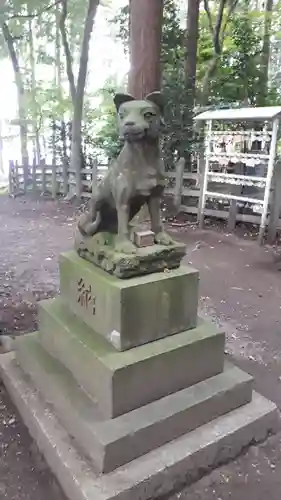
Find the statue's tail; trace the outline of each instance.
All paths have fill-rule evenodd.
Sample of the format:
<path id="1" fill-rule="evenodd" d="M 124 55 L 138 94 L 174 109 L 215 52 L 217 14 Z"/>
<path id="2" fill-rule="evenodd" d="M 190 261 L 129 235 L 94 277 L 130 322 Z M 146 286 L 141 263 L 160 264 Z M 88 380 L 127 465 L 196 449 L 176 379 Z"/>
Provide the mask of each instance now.
<path id="1" fill-rule="evenodd" d="M 95 221 L 87 222 L 86 221 L 83 225 L 79 220 L 78 224 L 78 228 L 82 236 L 89 237 L 95 235 L 98 230 L 99 226 L 101 222 L 101 217 L 100 212 L 97 212 L 97 215 Z"/>

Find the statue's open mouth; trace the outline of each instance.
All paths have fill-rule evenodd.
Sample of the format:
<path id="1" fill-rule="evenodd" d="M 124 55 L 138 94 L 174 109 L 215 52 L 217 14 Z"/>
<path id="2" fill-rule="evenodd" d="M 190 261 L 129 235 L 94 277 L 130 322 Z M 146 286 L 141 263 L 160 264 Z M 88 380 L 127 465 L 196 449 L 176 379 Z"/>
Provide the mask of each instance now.
<path id="1" fill-rule="evenodd" d="M 124 139 L 131 142 L 141 140 L 148 136 L 148 130 L 128 130 L 124 132 Z"/>
<path id="2" fill-rule="evenodd" d="M 142 139 L 145 135 L 145 132 L 143 131 L 134 132 L 130 131 L 131 132 L 125 132 L 124 134 L 124 138 L 127 140 L 132 140 L 130 141 Z"/>

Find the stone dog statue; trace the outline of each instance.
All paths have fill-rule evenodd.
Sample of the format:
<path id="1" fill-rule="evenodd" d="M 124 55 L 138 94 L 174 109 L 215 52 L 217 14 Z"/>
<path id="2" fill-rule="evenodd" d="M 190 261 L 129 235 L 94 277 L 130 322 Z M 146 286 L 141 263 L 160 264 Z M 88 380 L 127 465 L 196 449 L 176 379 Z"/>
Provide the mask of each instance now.
<path id="1" fill-rule="evenodd" d="M 136 254 L 136 248 L 130 239 L 129 222 L 139 211 L 144 204 L 148 205 L 151 222 L 151 229 L 155 235 L 155 243 L 168 246 L 174 242 L 163 230 L 160 210 L 161 198 L 165 187 L 164 166 L 160 151 L 159 140 L 162 126 L 163 98 L 159 91 L 150 94 L 143 100 L 135 100 L 131 95 L 123 94 L 117 94 L 114 99 L 117 113 L 120 138 L 124 139 L 124 146 L 119 156 L 112 164 L 103 180 L 97 185 L 90 201 L 89 212 L 82 214 L 78 222 L 78 229 L 83 237 L 90 237 L 100 232 L 105 231 L 117 234 L 115 242 L 115 251 L 127 254 Z"/>

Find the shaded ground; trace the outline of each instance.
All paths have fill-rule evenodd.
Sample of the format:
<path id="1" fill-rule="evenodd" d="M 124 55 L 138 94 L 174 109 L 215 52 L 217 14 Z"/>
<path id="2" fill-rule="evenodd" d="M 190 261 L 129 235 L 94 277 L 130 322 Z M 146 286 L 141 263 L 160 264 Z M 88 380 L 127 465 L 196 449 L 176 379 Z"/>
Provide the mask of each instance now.
<path id="1" fill-rule="evenodd" d="M 219 230 L 200 231 L 190 224 L 183 227 L 169 226 L 170 230 L 188 244 L 187 261 L 199 268 L 201 275 L 201 311 L 218 323 L 224 324 L 227 332 L 227 351 L 236 363 L 255 376 L 258 390 L 281 406 L 281 273 L 277 271 L 272 256 L 272 251 L 265 248 L 259 248 L 249 237 L 243 238 L 244 228 L 239 229 L 240 237 L 224 234 Z M 59 253 L 71 246 L 75 210 L 69 205 L 42 200 L 38 201 L 12 200 L 0 195 L 0 236 L 1 248 L 0 271 L 0 333 L 22 333 L 36 328 L 36 304 L 39 299 L 56 294 L 58 287 L 58 276 L 57 259 Z M 38 454 L 26 430 L 21 423 L 3 387 L 0 392 L 0 499 L 19 500 L 64 500 L 63 496 L 55 481 Z M 281 436 L 275 436 L 262 446 L 252 448 L 235 462 L 216 470 L 186 491 L 172 497 L 187 500 L 208 500 L 212 499 L 253 500 L 279 500 L 281 487 Z"/>

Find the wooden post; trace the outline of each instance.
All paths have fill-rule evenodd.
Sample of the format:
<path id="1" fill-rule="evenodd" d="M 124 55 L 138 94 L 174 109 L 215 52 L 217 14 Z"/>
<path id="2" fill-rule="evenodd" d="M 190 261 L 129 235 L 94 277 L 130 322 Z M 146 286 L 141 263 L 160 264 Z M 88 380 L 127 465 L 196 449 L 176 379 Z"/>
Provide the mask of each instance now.
<path id="1" fill-rule="evenodd" d="M 62 168 L 63 186 L 63 195 L 66 196 L 67 196 L 68 192 L 68 162 L 66 158 L 64 158 Z"/>
<path id="2" fill-rule="evenodd" d="M 185 164 L 185 158 L 181 157 L 178 162 L 176 166 L 176 176 L 174 192 L 174 204 L 177 211 L 179 213 L 180 209 L 182 199 L 183 179 Z"/>
<path id="3" fill-rule="evenodd" d="M 238 208 L 237 204 L 237 200 L 231 198 L 230 203 L 229 214 L 228 216 L 227 231 L 230 232 L 234 231 L 236 224 L 237 208 Z M 241 185 L 233 185 L 230 190 L 230 194 L 237 196 L 241 195 L 242 194 L 243 186 Z M 240 162 L 239 167 L 240 167 L 238 171 L 239 174 L 242 174 L 242 170 L 243 166 Z"/>
<path id="4" fill-rule="evenodd" d="M 98 165 L 96 157 L 93 161 L 92 166 L 92 184 L 91 189 L 92 187 L 92 193 L 94 193 L 95 192 L 98 180 Z"/>
<path id="5" fill-rule="evenodd" d="M 55 199 L 56 199 L 57 193 L 57 176 L 56 165 L 56 161 L 55 157 L 53 157 L 52 162 L 52 198 Z"/>
<path id="6" fill-rule="evenodd" d="M 4 166 L 3 155 L 4 143 L 2 133 L 2 119 L 0 119 L 0 174 L 4 174 Z"/>
<path id="7" fill-rule="evenodd" d="M 28 185 L 28 173 L 29 168 L 28 164 L 29 160 L 27 157 L 24 157 L 23 162 L 23 190 L 24 194 L 26 194 Z"/>
<path id="8" fill-rule="evenodd" d="M 36 158 L 33 159 L 32 170 L 32 183 L 33 191 L 35 194 L 37 190 L 37 186 L 36 171 L 37 171 Z"/>
<path id="9" fill-rule="evenodd" d="M 15 161 L 14 166 L 14 180 L 15 178 L 14 187 L 14 195 L 16 196 L 20 191 L 20 187 L 19 174 L 18 161 Z"/>
<path id="10" fill-rule="evenodd" d="M 202 186 L 202 192 L 200 188 L 200 196 L 198 206 L 198 217 L 199 227 L 203 229 L 204 221 L 204 212 L 206 201 L 206 195 L 208 183 L 209 164 L 210 162 L 209 158 L 211 150 L 211 142 L 210 137 L 212 130 L 212 120 L 209 120 L 207 124 L 207 137 L 208 141 L 207 142 L 205 162 L 204 163 L 204 168 L 201 170 L 204 170 L 204 176 Z"/>
<path id="11" fill-rule="evenodd" d="M 14 192 L 13 194 L 13 162 L 11 159 L 9 162 L 9 195 L 12 196 L 13 196 Z"/>
<path id="12" fill-rule="evenodd" d="M 271 186 L 274 169 L 276 152 L 277 141 L 277 137 L 279 125 L 279 118 L 275 118 L 273 122 L 272 136 L 271 141 L 270 151 L 268 164 L 266 182 L 264 196 L 263 206 L 263 210 L 261 220 L 258 240 L 260 245 L 263 244 L 266 224 L 270 193 Z"/>
<path id="13" fill-rule="evenodd" d="M 227 227 L 227 231 L 230 232 L 234 231 L 236 224 L 237 208 L 238 208 L 237 204 L 237 200 L 231 198 L 230 202 L 230 206 L 229 210 Z M 231 189 L 231 194 L 237 196 L 241 195 L 243 186 L 237 185 L 238 186 L 233 186 Z"/>
<path id="14" fill-rule="evenodd" d="M 43 159 L 41 160 L 40 161 L 40 167 L 42 171 L 42 194 L 45 194 L 46 190 L 46 163 L 44 159 Z"/>
<path id="15" fill-rule="evenodd" d="M 280 213 L 281 211 L 281 161 L 277 161 L 275 169 L 275 174 L 273 178 L 274 188 L 271 203 L 270 213 L 268 227 L 268 236 L 267 241 L 269 244 L 273 244 L 275 242 Z"/>

